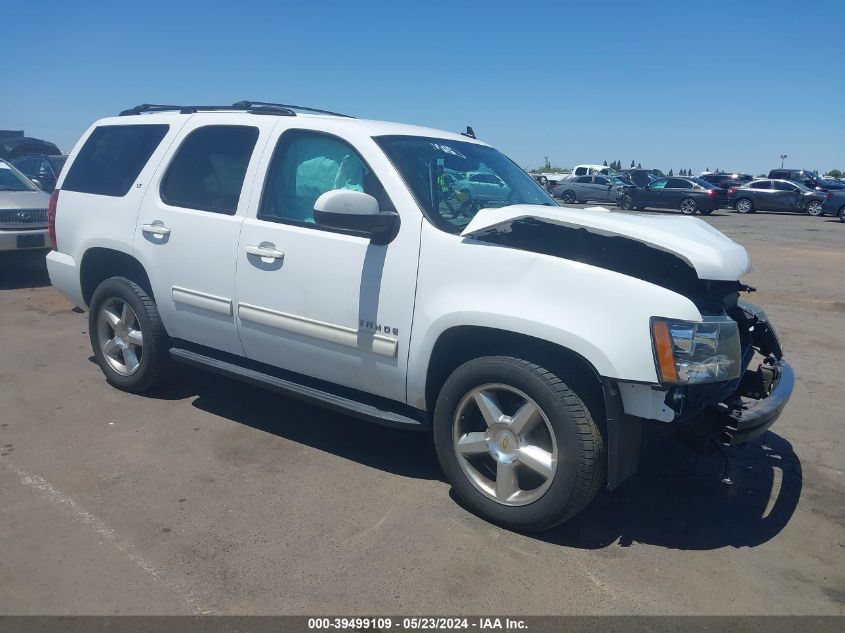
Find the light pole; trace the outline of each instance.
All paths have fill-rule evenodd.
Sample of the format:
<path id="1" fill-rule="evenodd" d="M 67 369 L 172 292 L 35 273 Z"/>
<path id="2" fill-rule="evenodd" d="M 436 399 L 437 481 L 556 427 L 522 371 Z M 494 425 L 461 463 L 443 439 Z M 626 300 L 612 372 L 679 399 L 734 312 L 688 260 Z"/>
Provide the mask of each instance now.
<path id="1" fill-rule="evenodd" d="M 781 168 L 783 168 L 785 158 L 789 157 L 785 154 L 781 154 L 780 156 L 781 160 Z"/>

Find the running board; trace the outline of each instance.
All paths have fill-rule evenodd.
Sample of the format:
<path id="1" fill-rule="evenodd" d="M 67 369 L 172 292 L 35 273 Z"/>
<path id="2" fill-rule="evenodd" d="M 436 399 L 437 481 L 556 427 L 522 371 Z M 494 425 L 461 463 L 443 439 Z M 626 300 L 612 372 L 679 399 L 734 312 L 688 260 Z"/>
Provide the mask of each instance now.
<path id="1" fill-rule="evenodd" d="M 170 348 L 171 359 L 182 364 L 202 369 L 283 394 L 319 406 L 358 418 L 370 422 L 390 427 L 415 430 L 426 430 L 431 427 L 424 419 L 424 413 L 420 411 L 418 417 L 374 405 L 263 372 L 189 350 L 180 348 Z"/>

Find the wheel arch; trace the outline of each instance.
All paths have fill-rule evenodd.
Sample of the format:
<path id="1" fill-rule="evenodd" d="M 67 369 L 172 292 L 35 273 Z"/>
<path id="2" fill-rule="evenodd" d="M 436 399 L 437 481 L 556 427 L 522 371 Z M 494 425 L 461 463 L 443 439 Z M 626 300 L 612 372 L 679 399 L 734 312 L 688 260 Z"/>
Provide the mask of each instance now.
<path id="1" fill-rule="evenodd" d="M 97 286 L 109 277 L 118 276 L 126 277 L 139 285 L 155 300 L 148 275 L 142 264 L 134 256 L 122 251 L 105 247 L 91 247 L 85 251 L 80 264 L 80 279 L 82 295 L 86 305 L 90 305 L 90 300 Z"/>
<path id="2" fill-rule="evenodd" d="M 461 326 L 450 327 L 440 334 L 432 349 L 427 368 L 425 387 L 426 410 L 432 412 L 440 390 L 450 374 L 463 363 L 480 356 L 509 355 L 536 363 L 555 373 L 584 401 L 605 440 L 607 489 L 612 490 L 638 470 L 641 435 L 641 419 L 625 414 L 621 396 L 615 380 L 604 378 L 590 361 L 580 354 L 562 345 L 525 334 L 483 326 Z"/>

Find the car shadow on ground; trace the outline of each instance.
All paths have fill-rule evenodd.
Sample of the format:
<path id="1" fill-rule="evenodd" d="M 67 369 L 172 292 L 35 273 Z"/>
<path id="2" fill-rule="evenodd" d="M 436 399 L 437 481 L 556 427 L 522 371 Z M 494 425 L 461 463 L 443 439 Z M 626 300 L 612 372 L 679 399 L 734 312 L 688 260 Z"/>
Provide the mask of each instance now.
<path id="1" fill-rule="evenodd" d="M 429 433 L 383 427 L 315 406 L 266 390 L 206 372 L 177 365 L 178 378 L 154 396 L 162 399 L 177 400 L 194 397 L 193 406 L 201 410 L 268 433 L 383 471 L 411 478 L 442 480 L 442 474 L 435 454 L 432 437 Z"/>
<path id="2" fill-rule="evenodd" d="M 695 452 L 682 442 L 671 439 L 656 440 L 644 448 L 639 473 L 612 493 L 602 492 L 586 510 L 568 522 L 537 537 L 548 542 L 579 548 L 594 549 L 616 544 L 626 547 L 636 542 L 674 549 L 707 550 L 725 547 L 753 547 L 770 540 L 787 525 L 797 506 L 802 488 L 801 464 L 790 443 L 776 434 L 769 432 L 758 440 L 726 451 L 733 485 L 721 482 L 723 460 L 717 455 L 703 455 Z"/>
<path id="3" fill-rule="evenodd" d="M 531 536 L 558 545 L 594 550 L 616 544 L 627 547 L 635 541 L 673 549 L 705 550 L 726 547 L 752 547 L 770 540 L 786 526 L 796 508 L 802 489 L 801 463 L 788 441 L 771 432 L 745 446 L 726 449 L 733 486 L 721 483 L 722 461 L 718 455 L 702 455 L 676 439 L 655 439 L 644 447 L 639 472 L 613 493 L 601 492 L 587 509 L 562 526 Z M 390 473 L 412 478 L 443 480 L 430 434 L 399 430 L 374 425 L 242 383 L 197 370 L 179 367 L 179 378 L 155 397 L 174 400 L 194 397 L 192 405 L 211 414 Z"/>
<path id="4" fill-rule="evenodd" d="M 10 290 L 26 288 L 44 287 L 50 285 L 50 281 L 46 265 L 46 254 L 41 253 L 0 252 L 0 290 Z"/>

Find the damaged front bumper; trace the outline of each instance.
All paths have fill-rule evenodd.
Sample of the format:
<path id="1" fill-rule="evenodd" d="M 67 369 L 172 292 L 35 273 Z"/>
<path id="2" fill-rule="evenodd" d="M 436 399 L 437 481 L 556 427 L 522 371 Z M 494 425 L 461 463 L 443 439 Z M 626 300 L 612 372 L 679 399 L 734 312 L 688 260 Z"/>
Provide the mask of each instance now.
<path id="1" fill-rule="evenodd" d="M 721 441 L 727 445 L 735 445 L 744 443 L 759 437 L 778 419 L 791 396 L 795 382 L 794 370 L 785 360 L 781 359 L 770 364 L 762 364 L 757 373 L 764 374 L 763 384 L 769 381 L 768 394 L 761 398 L 749 400 L 743 399 L 741 403 L 725 405 L 721 412 L 722 430 Z"/>

